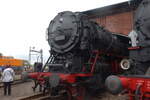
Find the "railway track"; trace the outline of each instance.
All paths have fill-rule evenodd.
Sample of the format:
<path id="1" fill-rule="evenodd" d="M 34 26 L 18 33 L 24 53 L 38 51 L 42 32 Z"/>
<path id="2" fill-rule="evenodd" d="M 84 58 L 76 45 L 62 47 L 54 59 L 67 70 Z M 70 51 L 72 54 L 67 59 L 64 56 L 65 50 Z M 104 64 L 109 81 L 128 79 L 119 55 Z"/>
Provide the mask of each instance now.
<path id="1" fill-rule="evenodd" d="M 67 100 L 63 97 L 61 98 L 60 96 L 54 97 L 50 97 L 50 95 L 48 93 L 44 95 L 42 94 L 44 93 L 37 93 L 29 96 L 23 97 L 21 97 L 16 100 Z M 89 100 L 128 100 L 129 99 L 127 95 L 121 95 L 123 96 L 119 95 L 121 96 L 117 95 L 112 95 L 106 92 L 107 93 L 99 94 L 98 98 L 96 95 L 96 97 L 94 96 L 93 95 L 92 99 Z"/>
<path id="2" fill-rule="evenodd" d="M 34 94 L 29 96 L 18 98 L 18 100 L 60 100 L 60 97 L 49 97 L 51 96 L 47 93 L 48 94 L 38 93 L 36 94 Z"/>

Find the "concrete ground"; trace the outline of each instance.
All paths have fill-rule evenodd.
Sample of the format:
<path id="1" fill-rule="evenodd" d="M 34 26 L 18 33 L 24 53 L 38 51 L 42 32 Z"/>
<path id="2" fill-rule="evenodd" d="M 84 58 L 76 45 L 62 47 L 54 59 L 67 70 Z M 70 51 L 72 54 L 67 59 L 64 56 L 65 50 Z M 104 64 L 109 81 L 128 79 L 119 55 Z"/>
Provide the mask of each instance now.
<path id="1" fill-rule="evenodd" d="M 18 100 L 18 98 L 28 96 L 34 94 L 33 90 L 32 89 L 33 84 L 34 86 L 33 82 L 27 82 L 25 83 L 24 83 L 12 86 L 12 95 L 10 96 L 4 96 L 3 93 L 3 88 L 0 88 L 0 100 Z M 100 93 L 98 97 L 91 99 L 94 100 L 128 100 L 127 96 L 126 95 L 122 96 L 116 95 L 115 96 L 108 93 Z M 38 93 L 37 91 L 36 93 Z"/>
<path id="2" fill-rule="evenodd" d="M 12 92 L 11 96 L 4 96 L 3 93 L 3 88 L 0 88 L 0 100 L 19 100 L 17 98 L 26 96 L 30 95 L 34 93 L 32 89 L 33 83 L 34 82 L 28 82 L 24 83 L 12 86 Z"/>

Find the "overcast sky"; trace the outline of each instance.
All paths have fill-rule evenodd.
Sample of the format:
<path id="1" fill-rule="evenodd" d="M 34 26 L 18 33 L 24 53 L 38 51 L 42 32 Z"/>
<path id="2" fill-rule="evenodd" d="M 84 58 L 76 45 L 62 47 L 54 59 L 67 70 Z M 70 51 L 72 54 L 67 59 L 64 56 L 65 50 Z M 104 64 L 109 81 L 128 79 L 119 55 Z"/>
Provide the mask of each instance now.
<path id="1" fill-rule="evenodd" d="M 49 51 L 49 46 L 45 38 L 45 33 L 50 21 L 51 20 L 55 17 L 58 12 L 69 10 L 72 11 L 83 11 L 91 9 L 98 8 L 104 6 L 121 2 L 128 1 L 126 0 L 0 0 L 0 52 L 4 54 L 2 55 L 9 56 L 14 56 L 15 58 L 28 59 L 29 49 L 30 46 L 35 46 L 36 50 L 43 49 L 44 51 L 44 55 L 45 59 L 47 58 L 49 54 L 48 49 Z"/>

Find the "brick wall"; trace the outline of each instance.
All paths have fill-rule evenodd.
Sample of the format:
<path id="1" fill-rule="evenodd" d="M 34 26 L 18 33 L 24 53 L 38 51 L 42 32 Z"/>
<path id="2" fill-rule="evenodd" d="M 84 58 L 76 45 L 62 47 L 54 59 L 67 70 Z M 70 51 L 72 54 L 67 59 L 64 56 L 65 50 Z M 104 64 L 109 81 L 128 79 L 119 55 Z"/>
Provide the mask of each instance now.
<path id="1" fill-rule="evenodd" d="M 103 26 L 107 29 L 112 32 L 121 33 L 126 35 L 132 30 L 133 26 L 133 11 L 131 12 L 125 12 L 117 14 L 116 14 L 109 16 L 105 16 L 93 19 L 91 19 L 97 22 L 97 23 Z"/>

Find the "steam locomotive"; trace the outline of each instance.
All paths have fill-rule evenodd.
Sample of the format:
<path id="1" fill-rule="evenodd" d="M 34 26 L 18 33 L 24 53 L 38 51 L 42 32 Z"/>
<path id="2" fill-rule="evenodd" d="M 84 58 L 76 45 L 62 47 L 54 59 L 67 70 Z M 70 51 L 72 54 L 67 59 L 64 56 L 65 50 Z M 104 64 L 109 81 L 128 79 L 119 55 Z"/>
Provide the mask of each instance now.
<path id="1" fill-rule="evenodd" d="M 35 80 L 35 84 L 34 89 L 39 85 L 44 88 L 42 92 L 51 91 L 51 95 L 67 95 L 67 100 L 73 100 L 71 99 L 80 100 L 84 100 L 86 96 L 85 95 L 86 90 L 95 91 L 104 87 L 104 81 L 108 75 L 119 73 L 123 71 L 120 66 L 121 60 L 128 58 L 129 54 L 128 49 L 130 40 L 127 36 L 115 33 L 110 32 L 87 18 L 87 16 L 79 12 L 74 12 L 66 11 L 60 13 L 51 21 L 47 30 L 47 40 L 51 48 L 50 52 L 50 56 L 48 60 L 43 68 L 41 72 L 37 72 L 31 73 L 27 76 Z"/>

